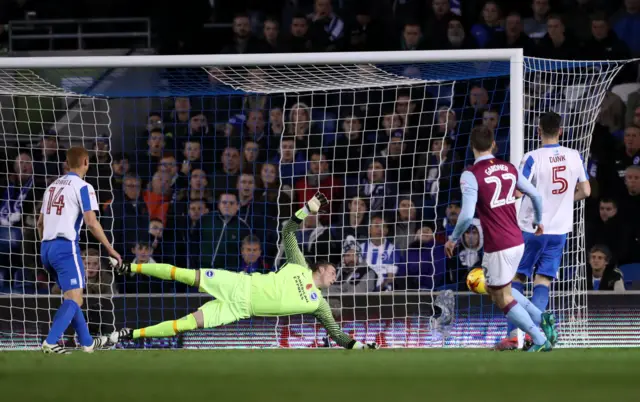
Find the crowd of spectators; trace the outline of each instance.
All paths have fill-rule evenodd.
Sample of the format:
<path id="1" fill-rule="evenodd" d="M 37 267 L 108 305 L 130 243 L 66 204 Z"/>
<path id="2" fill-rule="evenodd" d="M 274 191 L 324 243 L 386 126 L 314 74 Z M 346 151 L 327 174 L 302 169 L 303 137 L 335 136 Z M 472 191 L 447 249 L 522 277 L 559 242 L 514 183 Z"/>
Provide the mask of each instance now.
<path id="1" fill-rule="evenodd" d="M 170 98 L 139 125 L 135 151 L 112 153 L 107 133 L 91 144 L 92 158 L 87 180 L 96 187 L 102 224 L 112 235 L 117 250 L 129 261 L 166 263 L 189 268 L 212 267 L 250 273 L 269 273 L 283 263 L 278 234 L 283 222 L 318 190 L 331 201 L 320 215 L 307 217 L 297 235 L 302 252 L 311 259 L 326 259 L 339 266 L 338 281 L 330 291 L 380 291 L 443 288 L 463 289 L 466 273 L 482 260 L 483 224 L 477 220 L 464 235 L 455 258 L 445 259 L 443 245 L 455 225 L 460 211 L 459 175 L 474 160 L 468 143 L 472 127 L 484 124 L 496 134 L 496 156 L 509 159 L 508 78 L 460 81 L 447 87 L 452 96 L 437 96 L 429 85 L 361 90 L 284 97 L 250 94 Z M 233 40 L 222 49 L 228 53 L 448 49 L 524 47 L 526 55 L 564 59 L 621 59 L 640 55 L 640 0 L 625 0 L 619 9 L 599 0 L 532 1 L 528 12 L 509 2 L 452 0 L 346 1 L 342 10 L 329 0 L 315 0 L 311 5 L 299 0 L 299 10 L 286 16 L 268 14 L 257 5 L 233 17 Z M 594 190 L 585 207 L 586 245 L 590 288 L 604 290 L 625 288 L 618 265 L 640 262 L 640 90 L 624 100 L 609 91 L 594 130 L 588 168 Z M 63 148 L 55 131 L 46 131 L 38 143 L 6 151 L 7 164 L 0 193 L 0 291 L 29 292 L 55 292 L 38 264 L 35 219 L 46 184 L 66 171 Z M 83 252 L 90 293 L 189 291 L 186 287 L 138 278 L 125 278 L 108 287 L 112 277 L 95 257 L 99 251 L 89 245 Z M 615 83 L 636 81 L 637 65 L 630 65 Z M 380 5 L 391 5 L 392 20 L 380 19 Z"/>

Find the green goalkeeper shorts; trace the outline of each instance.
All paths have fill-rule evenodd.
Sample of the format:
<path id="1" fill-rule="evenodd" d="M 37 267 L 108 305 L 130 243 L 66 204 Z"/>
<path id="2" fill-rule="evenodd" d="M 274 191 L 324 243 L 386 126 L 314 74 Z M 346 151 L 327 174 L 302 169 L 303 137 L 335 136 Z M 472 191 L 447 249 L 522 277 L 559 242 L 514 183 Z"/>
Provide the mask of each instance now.
<path id="1" fill-rule="evenodd" d="M 206 303 L 198 309 L 203 312 L 205 328 L 211 328 L 231 323 L 243 319 L 251 317 L 251 305 L 250 301 L 251 283 L 251 279 L 249 275 L 216 269 L 200 269 L 200 285 L 199 290 L 212 296 L 216 299 Z"/>

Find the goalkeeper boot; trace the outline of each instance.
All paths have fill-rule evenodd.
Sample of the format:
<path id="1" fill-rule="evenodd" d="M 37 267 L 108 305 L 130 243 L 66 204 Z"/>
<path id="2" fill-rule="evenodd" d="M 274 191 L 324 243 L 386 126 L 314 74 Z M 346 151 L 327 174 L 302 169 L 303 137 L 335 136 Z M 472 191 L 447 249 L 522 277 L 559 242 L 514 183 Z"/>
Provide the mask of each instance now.
<path id="1" fill-rule="evenodd" d="M 115 345 L 119 342 L 124 342 L 129 341 L 133 339 L 133 330 L 129 328 L 123 328 L 122 330 L 112 332 L 109 337 L 109 342 Z"/>
<path id="2" fill-rule="evenodd" d="M 105 336 L 98 336 L 100 337 L 93 338 L 93 343 L 89 346 L 84 346 L 83 345 L 82 350 L 87 353 L 92 353 L 96 350 L 104 349 L 105 348 L 109 347 L 109 338 Z"/>
<path id="3" fill-rule="evenodd" d="M 552 351 L 552 347 L 551 343 L 547 340 L 544 344 L 538 345 L 534 345 L 526 352 L 548 352 Z"/>
<path id="4" fill-rule="evenodd" d="M 70 354 L 70 351 L 58 344 L 54 344 L 52 345 L 48 344 L 45 340 L 42 344 L 41 348 L 44 353 L 47 354 Z"/>
<path id="5" fill-rule="evenodd" d="M 558 339 L 558 333 L 555 327 L 555 317 L 552 313 L 546 312 L 542 314 L 541 328 L 545 334 L 545 335 L 552 346 L 556 346 Z"/>

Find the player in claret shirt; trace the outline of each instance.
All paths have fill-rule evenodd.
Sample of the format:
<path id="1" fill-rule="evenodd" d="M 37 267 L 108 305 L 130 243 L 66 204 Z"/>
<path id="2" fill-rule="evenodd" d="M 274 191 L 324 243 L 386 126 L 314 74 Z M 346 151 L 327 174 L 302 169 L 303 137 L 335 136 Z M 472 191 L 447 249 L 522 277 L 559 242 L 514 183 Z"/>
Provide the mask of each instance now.
<path id="1" fill-rule="evenodd" d="M 338 345 L 348 349 L 378 349 L 375 343 L 364 344 L 352 339 L 342 331 L 334 319 L 329 305 L 319 290 L 328 287 L 336 280 L 336 270 L 334 265 L 328 262 L 317 262 L 309 266 L 299 248 L 295 234 L 301 222 L 310 214 L 317 214 L 320 208 L 328 204 L 327 198 L 322 193 L 318 193 L 285 224 L 282 234 L 287 262 L 276 272 L 265 274 L 251 274 L 231 272 L 223 269 L 202 269 L 196 270 L 179 268 L 166 264 L 119 264 L 112 262 L 117 272 L 121 274 L 143 274 L 167 280 L 173 280 L 194 286 L 216 298 L 206 303 L 195 312 L 177 320 L 166 321 L 150 327 L 132 330 L 125 328 L 111 334 L 110 341 L 114 343 L 125 340 L 149 337 L 168 337 L 187 331 L 202 328 L 212 328 L 255 316 L 261 317 L 312 314 L 321 322 L 331 337 Z"/>
<path id="2" fill-rule="evenodd" d="M 551 314 L 542 312 L 516 290 L 512 292 L 511 283 L 524 252 L 523 236 L 517 221 L 515 204 L 516 200 L 515 192 L 516 188 L 531 199 L 535 212 L 533 223 L 536 235 L 543 234 L 541 197 L 531 183 L 519 177 L 517 169 L 511 164 L 494 157 L 491 151 L 495 144 L 493 132 L 484 126 L 479 126 L 472 130 L 470 141 L 475 158 L 475 164 L 462 174 L 460 182 L 463 195 L 462 208 L 456 226 L 444 248 L 449 258 L 453 255 L 457 242 L 470 225 L 476 213 L 484 229 L 484 254 L 482 262 L 488 292 L 497 306 L 502 309 L 508 321 L 531 336 L 534 344 L 528 351 L 550 351 L 552 346 L 548 339 L 557 336 L 553 327 L 554 319 Z"/>

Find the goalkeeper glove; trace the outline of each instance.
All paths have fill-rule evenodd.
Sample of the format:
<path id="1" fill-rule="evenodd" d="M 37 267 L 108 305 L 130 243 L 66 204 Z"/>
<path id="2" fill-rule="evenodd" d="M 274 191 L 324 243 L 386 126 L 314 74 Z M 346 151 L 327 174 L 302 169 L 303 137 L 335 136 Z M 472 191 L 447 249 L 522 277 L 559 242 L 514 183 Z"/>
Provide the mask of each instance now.
<path id="1" fill-rule="evenodd" d="M 325 206 L 328 205 L 329 202 L 325 195 L 320 192 L 317 192 L 306 204 L 307 209 L 311 212 L 309 213 L 317 214 L 320 209 Z"/>
<path id="2" fill-rule="evenodd" d="M 378 349 L 381 347 L 376 343 L 375 342 L 369 343 L 362 343 L 358 341 L 356 341 L 351 347 L 350 349 Z"/>

